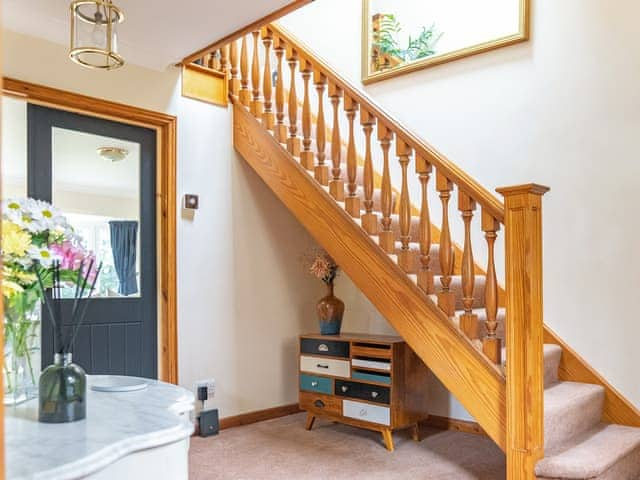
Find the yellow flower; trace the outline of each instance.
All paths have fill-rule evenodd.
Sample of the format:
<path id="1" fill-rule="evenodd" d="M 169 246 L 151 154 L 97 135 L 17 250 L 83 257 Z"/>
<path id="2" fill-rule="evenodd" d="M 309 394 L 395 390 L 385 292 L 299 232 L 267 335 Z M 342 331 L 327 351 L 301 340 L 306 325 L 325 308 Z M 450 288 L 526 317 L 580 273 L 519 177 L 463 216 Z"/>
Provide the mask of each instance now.
<path id="1" fill-rule="evenodd" d="M 4 253 L 20 257 L 24 256 L 31 245 L 31 237 L 29 233 L 21 229 L 19 226 L 12 222 L 6 220 L 2 222 L 2 248 Z"/>
<path id="2" fill-rule="evenodd" d="M 2 281 L 2 292 L 5 297 L 9 298 L 16 294 L 23 292 L 25 290 L 20 285 L 14 282 L 4 279 Z"/>

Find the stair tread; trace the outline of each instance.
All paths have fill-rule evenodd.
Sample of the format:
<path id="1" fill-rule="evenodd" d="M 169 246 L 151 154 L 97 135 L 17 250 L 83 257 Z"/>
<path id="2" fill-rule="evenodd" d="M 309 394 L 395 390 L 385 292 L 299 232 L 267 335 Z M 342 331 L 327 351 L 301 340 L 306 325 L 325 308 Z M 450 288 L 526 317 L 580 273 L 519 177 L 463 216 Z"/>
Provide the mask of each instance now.
<path id="1" fill-rule="evenodd" d="M 547 389 L 558 382 L 558 368 L 562 353 L 562 349 L 559 345 L 553 344 L 543 344 L 544 368 L 544 385 Z M 506 365 L 506 360 L 507 356 L 506 347 L 502 347 L 502 353 L 503 365 Z"/>
<path id="2" fill-rule="evenodd" d="M 613 424 L 600 424 L 575 439 L 567 449 L 555 455 L 546 457 L 539 462 L 536 467 L 536 475 L 540 477 L 569 479 L 573 480 L 594 478 L 604 473 L 619 461 L 625 458 L 635 450 L 640 451 L 640 428 L 631 427 Z"/>

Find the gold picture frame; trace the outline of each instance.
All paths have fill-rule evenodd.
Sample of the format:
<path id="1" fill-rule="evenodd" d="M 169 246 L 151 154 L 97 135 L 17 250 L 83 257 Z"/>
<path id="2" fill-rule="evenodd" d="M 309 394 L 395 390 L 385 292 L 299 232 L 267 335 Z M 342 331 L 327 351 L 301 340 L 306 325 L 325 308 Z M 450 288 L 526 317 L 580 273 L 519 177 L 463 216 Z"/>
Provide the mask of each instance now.
<path id="1" fill-rule="evenodd" d="M 394 61 L 390 62 L 387 58 L 384 64 L 386 68 L 375 71 L 372 67 L 373 50 L 372 33 L 373 20 L 370 11 L 370 4 L 372 0 L 362 0 L 362 84 L 369 84 L 422 69 L 511 45 L 529 40 L 530 36 L 530 0 L 515 0 L 518 4 L 519 11 L 518 26 L 518 31 L 514 33 L 442 53 L 411 61 L 403 62 Z"/>

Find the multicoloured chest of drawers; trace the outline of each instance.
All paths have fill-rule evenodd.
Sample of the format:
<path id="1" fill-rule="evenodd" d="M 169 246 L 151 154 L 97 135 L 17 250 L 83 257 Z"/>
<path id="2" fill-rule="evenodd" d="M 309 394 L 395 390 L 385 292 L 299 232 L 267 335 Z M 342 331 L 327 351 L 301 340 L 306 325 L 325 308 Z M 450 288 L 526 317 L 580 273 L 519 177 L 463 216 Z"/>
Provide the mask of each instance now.
<path id="1" fill-rule="evenodd" d="M 316 416 L 330 420 L 380 432 L 388 450 L 393 451 L 392 431 L 412 427 L 413 439 L 419 440 L 419 422 L 428 417 L 427 383 L 428 369 L 404 341 L 394 336 L 347 334 L 328 336 L 310 334 L 300 336 L 299 371 L 299 407 L 307 412 L 307 429 L 311 431 Z"/>

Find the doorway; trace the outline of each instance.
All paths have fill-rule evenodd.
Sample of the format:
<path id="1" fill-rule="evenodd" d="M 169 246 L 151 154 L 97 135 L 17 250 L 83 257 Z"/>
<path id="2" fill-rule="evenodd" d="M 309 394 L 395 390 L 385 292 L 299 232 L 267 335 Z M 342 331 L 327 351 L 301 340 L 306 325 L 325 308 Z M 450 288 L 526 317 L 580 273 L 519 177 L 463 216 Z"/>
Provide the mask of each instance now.
<path id="1" fill-rule="evenodd" d="M 156 176 L 156 136 L 154 130 L 32 104 L 27 107 L 27 193 L 29 197 L 53 203 L 59 209 L 103 266 L 92 300 L 89 304 L 85 321 L 72 348 L 74 360 L 90 374 L 130 375 L 157 378 L 157 305 L 155 180 Z M 53 358 L 54 344 L 51 323 L 45 317 L 42 326 L 42 368 Z M 62 301 L 62 308 L 72 310 L 73 300 Z"/>

